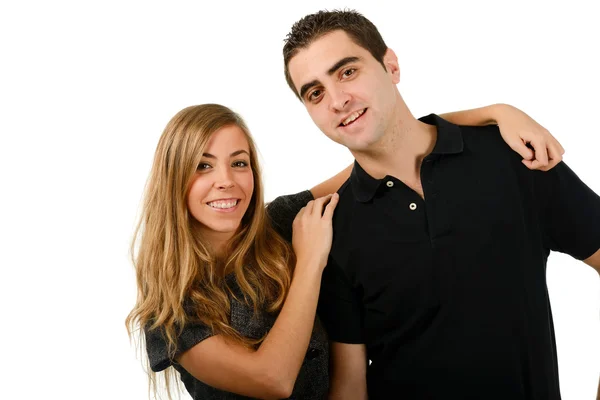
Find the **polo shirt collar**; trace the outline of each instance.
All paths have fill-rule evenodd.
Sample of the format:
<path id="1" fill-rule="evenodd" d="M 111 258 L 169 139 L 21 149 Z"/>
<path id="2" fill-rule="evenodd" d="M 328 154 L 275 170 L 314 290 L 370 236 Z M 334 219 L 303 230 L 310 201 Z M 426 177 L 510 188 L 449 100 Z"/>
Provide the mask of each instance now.
<path id="1" fill-rule="evenodd" d="M 435 125 L 438 133 L 436 143 L 432 152 L 430 153 L 433 155 L 438 155 L 457 154 L 462 152 L 464 147 L 461 130 L 459 126 L 451 123 L 434 114 L 429 114 L 429 115 L 419 118 L 420 121 L 430 125 Z"/>
<path id="2" fill-rule="evenodd" d="M 433 151 L 427 157 L 432 156 L 436 158 L 442 155 L 457 154 L 463 151 L 464 145 L 461 132 L 460 127 L 449 122 L 434 114 L 430 114 L 419 119 L 420 121 L 437 127 L 437 139 Z M 377 179 L 370 176 L 359 164 L 355 159 L 353 170 L 351 173 L 350 180 L 355 198 L 360 202 L 368 202 L 374 197 L 381 184 L 389 178 Z"/>

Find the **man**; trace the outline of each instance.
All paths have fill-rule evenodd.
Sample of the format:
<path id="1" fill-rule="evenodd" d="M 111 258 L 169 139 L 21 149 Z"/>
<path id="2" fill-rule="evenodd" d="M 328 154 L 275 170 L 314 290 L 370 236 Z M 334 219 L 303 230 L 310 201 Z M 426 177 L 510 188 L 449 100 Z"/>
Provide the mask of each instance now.
<path id="1" fill-rule="evenodd" d="M 520 159 L 501 139 L 497 127 L 456 126 L 433 114 L 416 120 L 398 92 L 399 68 L 395 54 L 385 44 L 373 23 L 354 11 L 332 11 L 309 15 L 294 24 L 283 49 L 287 82 L 305 106 L 313 121 L 329 138 L 347 147 L 356 159 L 350 177 L 339 190 L 340 198 L 334 218 L 334 241 L 322 283 L 319 313 L 331 340 L 331 397 L 340 399 L 367 398 L 376 399 L 560 399 L 555 342 L 545 278 L 546 261 L 550 250 L 567 253 L 600 271 L 600 199 L 562 162 L 549 172 L 531 171 L 523 166 Z M 306 193 L 278 200 L 298 209 L 311 196 Z M 313 189 L 314 195 L 345 178 L 344 172 L 327 185 Z"/>

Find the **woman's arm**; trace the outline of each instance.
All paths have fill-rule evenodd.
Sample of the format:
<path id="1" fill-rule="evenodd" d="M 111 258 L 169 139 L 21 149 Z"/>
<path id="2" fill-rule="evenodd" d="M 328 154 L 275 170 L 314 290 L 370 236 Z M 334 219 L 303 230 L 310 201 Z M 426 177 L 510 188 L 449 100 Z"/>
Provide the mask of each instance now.
<path id="1" fill-rule="evenodd" d="M 523 162 L 528 168 L 546 171 L 553 168 L 561 161 L 564 150 L 560 143 L 543 127 L 525 113 L 517 108 L 506 104 L 495 104 L 489 106 L 467 110 L 440 114 L 441 117 L 455 124 L 476 126 L 494 124 L 498 125 L 502 136 L 505 141 L 512 149 L 523 157 Z M 533 152 L 528 146 L 532 146 Z"/>
<path id="2" fill-rule="evenodd" d="M 493 124 L 497 124 L 504 140 L 512 149 L 523 157 L 523 162 L 528 168 L 546 171 L 553 168 L 561 161 L 564 150 L 560 143 L 543 127 L 526 114 L 517 108 L 506 104 L 495 104 L 479 108 L 440 114 L 441 117 L 457 125 L 479 126 Z M 336 192 L 349 177 L 353 166 L 352 164 L 334 176 L 310 189 L 315 198 Z M 533 150 L 528 147 L 529 144 Z"/>
<path id="3" fill-rule="evenodd" d="M 222 335 L 217 335 L 204 340 L 182 354 L 178 361 L 185 369 L 197 379 L 215 388 L 247 396 L 262 398 L 286 398 L 290 396 L 307 350 L 314 322 L 322 272 L 325 267 L 332 240 L 332 216 L 339 197 L 335 194 L 309 202 L 298 214 L 294 222 L 293 245 L 297 260 L 293 278 L 286 300 L 276 321 L 259 348 L 255 351 L 225 339 Z"/>
<path id="4" fill-rule="evenodd" d="M 313 195 L 316 198 L 328 195 L 329 194 L 337 192 L 342 185 L 349 177 L 353 167 L 353 163 L 334 176 L 321 183 L 310 189 L 310 191 Z"/>
<path id="5" fill-rule="evenodd" d="M 497 124 L 497 109 L 505 105 L 499 104 L 496 104 L 478 108 L 457 111 L 440 114 L 441 117 L 457 125 L 474 126 L 480 126 L 493 124 Z"/>

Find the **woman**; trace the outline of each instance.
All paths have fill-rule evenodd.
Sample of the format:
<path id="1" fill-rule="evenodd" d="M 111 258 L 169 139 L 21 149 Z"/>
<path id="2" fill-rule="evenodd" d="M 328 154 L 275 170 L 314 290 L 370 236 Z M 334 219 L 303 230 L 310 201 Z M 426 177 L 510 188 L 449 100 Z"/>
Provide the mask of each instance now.
<path id="1" fill-rule="evenodd" d="M 240 398 L 232 393 L 255 397 L 278 398 L 293 396 L 300 398 L 322 398 L 327 392 L 327 341 L 319 327 L 312 333 L 321 274 L 331 243 L 331 218 L 338 196 L 328 196 L 310 203 L 296 218 L 293 243 L 294 253 L 267 223 L 256 149 L 246 126 L 239 116 L 223 106 L 208 104 L 184 109 L 169 122 L 158 144 L 146 196 L 135 263 L 138 283 L 138 302 L 126 321 L 130 330 L 143 325 L 151 369 L 158 372 L 172 365 L 180 374 L 187 389 L 194 398 Z M 308 348 L 312 359 L 303 363 Z"/>
<path id="2" fill-rule="evenodd" d="M 292 249 L 273 229 L 266 216 L 256 148 L 245 124 L 239 116 L 224 106 L 206 104 L 186 108 L 172 118 L 159 140 L 147 188 L 144 207 L 134 243 L 137 251 L 134 261 L 138 286 L 138 301 L 126 320 L 130 335 L 137 329 L 145 341 L 151 370 L 150 376 L 156 390 L 155 373 L 166 369 L 166 387 L 168 393 L 177 371 L 191 396 L 196 399 L 237 399 L 243 397 L 317 399 L 326 397 L 328 386 L 328 348 L 325 334 L 315 317 L 321 274 L 325 266 L 332 239 L 331 218 L 337 202 L 337 194 L 324 196 L 308 203 L 296 216 L 293 225 Z M 311 190 L 314 195 L 334 192 L 350 171 L 346 170 Z M 285 219 L 285 205 L 280 201 L 268 207 L 269 214 Z M 469 114 L 451 115 L 455 121 Z"/>

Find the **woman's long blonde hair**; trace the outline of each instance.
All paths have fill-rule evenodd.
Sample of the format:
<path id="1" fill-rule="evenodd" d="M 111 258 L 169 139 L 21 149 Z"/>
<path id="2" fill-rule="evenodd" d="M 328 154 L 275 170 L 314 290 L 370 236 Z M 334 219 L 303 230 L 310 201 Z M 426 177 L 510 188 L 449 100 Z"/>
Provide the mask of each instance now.
<path id="1" fill-rule="evenodd" d="M 149 179 L 147 183 L 144 204 L 131 247 L 137 282 L 137 302 L 125 321 L 130 337 L 137 332 L 141 348 L 144 342 L 143 330 L 162 329 L 168 341 L 168 350 L 171 358 L 175 357 L 177 349 L 177 337 L 189 321 L 198 320 L 210 327 L 215 334 L 220 334 L 248 346 L 255 346 L 262 340 L 243 337 L 231 327 L 229 318 L 231 289 L 227 285 L 225 277 L 233 274 L 243 295 L 243 300 L 256 311 L 278 312 L 282 306 L 290 285 L 294 255 L 290 247 L 270 226 L 265 213 L 262 183 L 256 148 L 248 129 L 239 115 L 223 106 L 212 103 L 184 108 L 172 118 L 164 130 L 157 146 Z M 251 169 L 254 177 L 254 191 L 249 205 L 238 230 L 228 244 L 225 258 L 219 259 L 192 227 L 196 222 L 187 209 L 186 195 L 210 136 L 222 127 L 236 125 L 244 132 L 249 144 Z M 170 382 L 175 378 L 173 367 L 165 371 L 166 388 L 170 399 Z M 156 375 L 148 368 L 151 386 L 157 395 Z"/>

